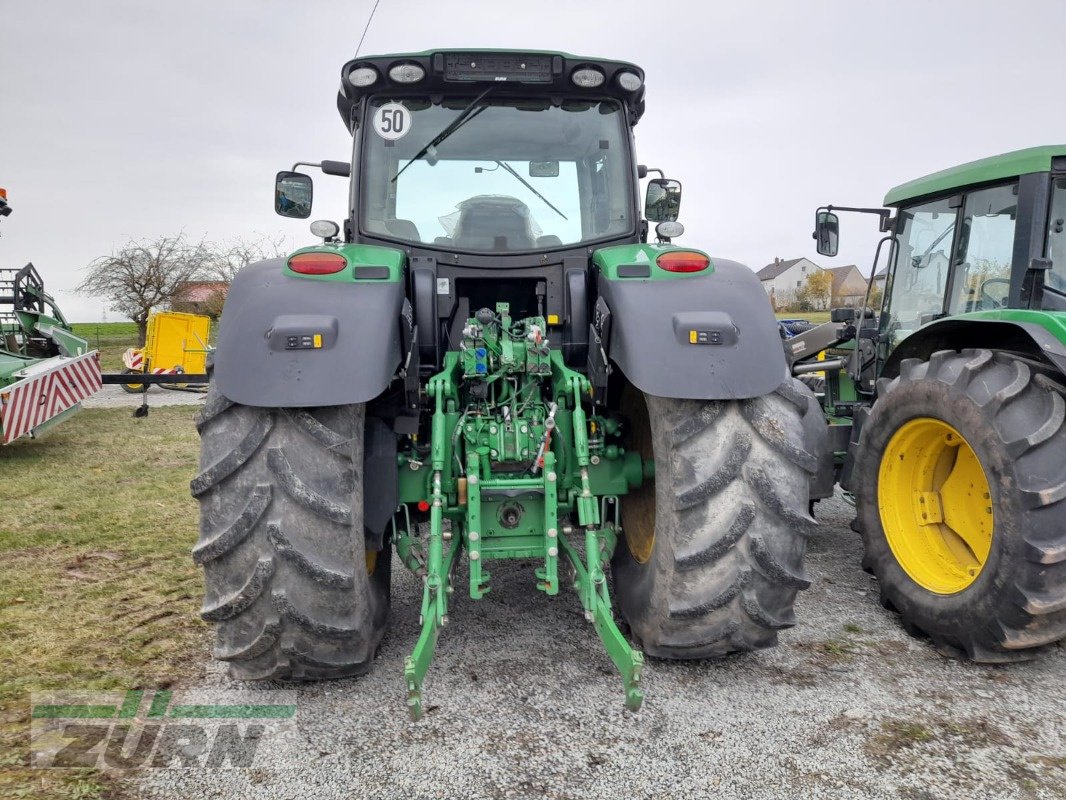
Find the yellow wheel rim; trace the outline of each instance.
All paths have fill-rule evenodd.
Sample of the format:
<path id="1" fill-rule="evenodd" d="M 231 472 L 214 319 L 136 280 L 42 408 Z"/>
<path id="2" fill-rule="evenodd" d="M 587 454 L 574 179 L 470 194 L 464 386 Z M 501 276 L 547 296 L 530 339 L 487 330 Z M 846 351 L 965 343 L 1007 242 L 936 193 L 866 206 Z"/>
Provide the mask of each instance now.
<path id="1" fill-rule="evenodd" d="M 654 550 L 656 513 L 655 488 L 654 479 L 645 480 L 642 487 L 621 499 L 621 518 L 626 546 L 636 562 L 643 565 L 648 563 Z M 649 413 L 643 394 L 629 386 L 623 396 L 623 413 L 631 420 L 632 428 L 630 447 L 641 455 L 643 459 L 650 460 L 654 459 L 654 451 Z"/>
<path id="2" fill-rule="evenodd" d="M 938 419 L 924 417 L 906 422 L 890 439 L 881 461 L 878 478 L 878 504 L 882 525 L 890 548 L 900 566 L 917 584 L 934 593 L 948 595 L 962 591 L 975 581 L 987 561 L 993 537 L 994 519 L 989 483 L 973 448 L 954 427 Z"/>
<path id="3" fill-rule="evenodd" d="M 378 551 L 368 551 L 365 552 L 365 560 L 367 572 L 368 575 L 373 575 L 376 568 L 376 566 Z"/>

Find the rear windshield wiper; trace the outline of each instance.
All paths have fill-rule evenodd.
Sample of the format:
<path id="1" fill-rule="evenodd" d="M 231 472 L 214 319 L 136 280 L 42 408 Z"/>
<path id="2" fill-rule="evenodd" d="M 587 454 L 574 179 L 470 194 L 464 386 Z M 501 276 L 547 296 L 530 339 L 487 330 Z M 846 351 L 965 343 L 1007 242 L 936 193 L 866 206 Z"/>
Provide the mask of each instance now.
<path id="1" fill-rule="evenodd" d="M 442 130 L 399 170 L 392 179 L 392 183 L 396 181 L 401 174 L 413 163 L 421 159 L 428 153 L 445 140 L 463 125 L 479 113 L 484 110 L 485 106 L 478 107 L 481 102 L 496 86 L 492 85 L 474 99 L 451 123 Z"/>
<path id="2" fill-rule="evenodd" d="M 549 207 L 565 220 L 569 220 L 564 214 L 535 188 L 531 184 L 521 177 L 521 175 L 509 165 L 497 159 L 496 164 L 512 175 Z"/>

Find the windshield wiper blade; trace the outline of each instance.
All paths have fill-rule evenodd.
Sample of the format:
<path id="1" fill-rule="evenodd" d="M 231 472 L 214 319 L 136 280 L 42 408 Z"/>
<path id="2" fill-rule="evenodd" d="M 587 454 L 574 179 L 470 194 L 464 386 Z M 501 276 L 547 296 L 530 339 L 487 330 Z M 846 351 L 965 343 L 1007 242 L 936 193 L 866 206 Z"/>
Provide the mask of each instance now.
<path id="1" fill-rule="evenodd" d="M 549 207 L 565 220 L 569 220 L 564 214 L 535 188 L 531 184 L 521 177 L 521 175 L 509 165 L 501 161 L 497 160 L 495 163 L 504 169 L 518 180 Z"/>
<path id="2" fill-rule="evenodd" d="M 474 99 L 451 123 L 442 130 L 399 170 L 390 182 L 395 182 L 402 173 L 415 162 L 421 159 L 432 149 L 441 143 L 467 122 L 483 110 L 484 106 L 476 108 L 481 101 L 496 87 L 492 85 Z"/>

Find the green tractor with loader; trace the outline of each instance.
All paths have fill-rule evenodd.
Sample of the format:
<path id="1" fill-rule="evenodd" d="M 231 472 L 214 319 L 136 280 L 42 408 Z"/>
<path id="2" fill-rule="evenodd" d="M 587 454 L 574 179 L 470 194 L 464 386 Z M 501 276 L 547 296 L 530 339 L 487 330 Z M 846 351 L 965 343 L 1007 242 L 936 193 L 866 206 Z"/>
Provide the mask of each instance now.
<path id="1" fill-rule="evenodd" d="M 1066 145 L 1020 150 L 949 169 L 889 190 L 882 208 L 822 207 L 816 213 L 817 252 L 831 257 L 838 250 L 839 211 L 877 214 L 884 234 L 873 261 L 876 274 L 880 253 L 888 257 L 881 309 L 835 310 L 832 321 L 785 341 L 794 373 L 819 390 L 830 426 L 830 445 L 840 486 L 853 496 L 865 548 L 864 567 L 878 578 L 883 606 L 898 612 L 907 631 L 930 638 L 944 654 L 995 664 L 1030 659 L 1066 634 Z"/>
<path id="2" fill-rule="evenodd" d="M 237 679 L 321 679 L 367 671 L 389 622 L 391 569 L 395 560 L 422 580 L 420 634 L 403 671 L 409 712 L 421 715 L 424 680 L 439 636 L 465 596 L 477 601 L 493 589 L 492 566 L 502 558 L 528 561 L 534 588 L 551 596 L 572 589 L 622 678 L 626 706 L 641 706 L 643 655 L 673 659 L 705 658 L 770 646 L 794 622 L 793 599 L 809 582 L 802 569 L 812 501 L 833 491 L 826 422 L 812 391 L 790 375 L 776 320 L 751 269 L 676 243 L 681 185 L 636 162 L 633 132 L 645 108 L 644 73 L 631 63 L 544 52 L 447 50 L 357 58 L 343 66 L 337 108 L 353 140 L 352 160 L 311 163 L 327 174 L 351 177 L 350 203 L 341 225 L 323 219 L 310 226 L 322 242 L 241 270 L 229 292 L 213 357 L 211 390 L 198 424 L 202 439 L 201 468 L 191 487 L 201 507 L 200 538 L 193 555 L 206 571 L 203 617 L 216 624 L 218 657 Z M 286 170 L 276 177 L 275 211 L 306 219 L 314 196 L 310 176 Z M 644 203 L 638 187 L 651 171 Z"/>

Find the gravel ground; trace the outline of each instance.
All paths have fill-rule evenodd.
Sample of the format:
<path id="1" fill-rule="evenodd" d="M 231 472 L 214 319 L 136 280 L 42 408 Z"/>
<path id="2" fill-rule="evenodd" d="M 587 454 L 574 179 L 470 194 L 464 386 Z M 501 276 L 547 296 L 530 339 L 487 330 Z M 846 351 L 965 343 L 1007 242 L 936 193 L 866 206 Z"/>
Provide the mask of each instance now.
<path id="1" fill-rule="evenodd" d="M 944 659 L 928 643 L 910 638 L 879 604 L 874 581 L 859 569 L 860 544 L 849 528 L 850 508 L 837 498 L 819 505 L 822 528 L 810 541 L 808 568 L 814 584 L 798 601 L 798 623 L 774 650 L 705 663 L 647 661 L 645 705 L 637 715 L 623 710 L 621 683 L 572 593 L 549 599 L 533 589 L 532 567 L 521 563 L 496 564 L 492 594 L 480 602 L 460 601 L 453 608 L 424 691 L 429 714 L 415 725 L 406 716 L 401 666 L 416 638 L 420 584 L 401 568 L 394 570 L 393 622 L 372 673 L 362 678 L 300 687 L 298 694 L 299 755 L 244 770 L 158 769 L 142 772 L 139 793 L 144 798 L 644 798 L 960 798 L 1066 798 L 1066 649 L 1060 647 L 1035 662 L 1004 667 L 975 666 Z M 207 668 L 206 686 L 234 686 L 215 663 Z"/>
<path id="2" fill-rule="evenodd" d="M 142 404 L 142 395 L 126 393 L 119 385 L 104 385 L 99 392 L 82 402 L 83 408 L 115 408 L 128 407 L 133 408 Z M 148 388 L 148 406 L 187 405 L 195 405 L 201 403 L 206 398 L 206 393 L 165 389 L 156 386 Z"/>

